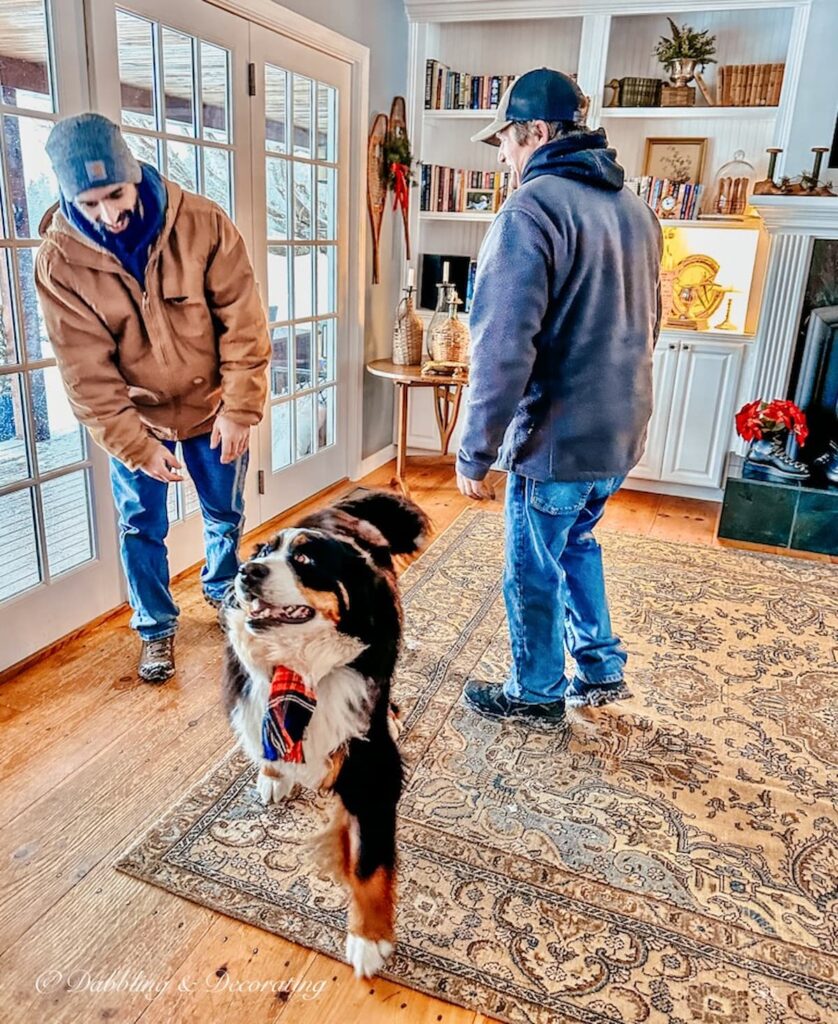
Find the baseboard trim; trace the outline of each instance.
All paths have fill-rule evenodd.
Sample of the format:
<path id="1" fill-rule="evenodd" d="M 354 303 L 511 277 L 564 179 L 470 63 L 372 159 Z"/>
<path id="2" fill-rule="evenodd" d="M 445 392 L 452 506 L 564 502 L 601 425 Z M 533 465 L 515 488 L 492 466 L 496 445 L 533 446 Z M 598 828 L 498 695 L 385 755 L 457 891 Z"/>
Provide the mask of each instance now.
<path id="1" fill-rule="evenodd" d="M 674 483 L 665 481 L 657 481 L 627 477 L 621 487 L 628 489 L 715 502 L 720 503 L 723 499 L 724 493 L 723 489 Z"/>
<path id="2" fill-rule="evenodd" d="M 396 449 L 395 445 L 391 443 L 361 461 L 355 474 L 350 475 L 350 479 L 354 481 L 360 479 L 396 458 Z"/>

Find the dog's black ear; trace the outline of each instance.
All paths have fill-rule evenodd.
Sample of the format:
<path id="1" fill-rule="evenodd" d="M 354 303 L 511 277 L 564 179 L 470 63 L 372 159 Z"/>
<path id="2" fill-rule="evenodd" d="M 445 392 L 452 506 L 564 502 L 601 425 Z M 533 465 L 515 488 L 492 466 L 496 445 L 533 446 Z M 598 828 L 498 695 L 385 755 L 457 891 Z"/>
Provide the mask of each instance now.
<path id="1" fill-rule="evenodd" d="M 383 535 L 393 555 L 414 554 L 423 546 L 429 532 L 430 524 L 427 516 L 413 501 L 385 491 L 370 491 L 364 494 L 344 499 L 336 503 L 336 508 L 372 525 Z"/>

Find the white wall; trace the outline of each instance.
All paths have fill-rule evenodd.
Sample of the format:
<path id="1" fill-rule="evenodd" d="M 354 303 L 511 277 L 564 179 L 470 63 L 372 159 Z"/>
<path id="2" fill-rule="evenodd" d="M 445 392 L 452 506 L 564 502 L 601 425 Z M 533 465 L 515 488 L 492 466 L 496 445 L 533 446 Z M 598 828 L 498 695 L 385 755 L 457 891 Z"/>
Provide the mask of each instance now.
<path id="1" fill-rule="evenodd" d="M 281 0 L 281 5 L 370 48 L 370 125 L 373 115 L 382 112 L 388 115 L 394 95 L 407 95 L 408 25 L 402 0 Z M 403 255 L 401 217 L 397 221 L 388 203 L 382 227 L 380 253 L 380 284 L 371 286 L 371 239 L 368 243 L 366 305 L 366 359 L 389 357 L 391 353 L 393 316 L 399 295 L 399 281 Z M 373 454 L 393 441 L 393 385 L 365 374 L 363 402 L 363 456 Z M 356 140 L 354 145 L 366 147 L 365 138 Z M 412 190 L 411 201 L 415 199 L 416 190 Z M 360 214 L 367 217 L 366 208 Z"/>
<path id="2" fill-rule="evenodd" d="M 791 177 L 811 168 L 813 159 L 811 148 L 815 146 L 831 146 L 838 104 L 838 0 L 814 0 L 811 10 L 800 81 L 783 172 Z M 834 170 L 823 175 L 838 183 L 838 174 Z"/>

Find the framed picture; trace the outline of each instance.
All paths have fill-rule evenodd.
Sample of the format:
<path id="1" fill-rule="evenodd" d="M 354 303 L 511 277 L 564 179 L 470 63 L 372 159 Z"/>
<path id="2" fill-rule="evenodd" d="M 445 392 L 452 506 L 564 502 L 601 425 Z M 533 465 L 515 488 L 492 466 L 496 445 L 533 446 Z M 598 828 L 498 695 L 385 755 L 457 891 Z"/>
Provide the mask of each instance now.
<path id="1" fill-rule="evenodd" d="M 707 143 L 707 138 L 646 138 L 642 175 L 648 175 L 680 183 L 684 182 L 701 183 Z"/>
<path id="2" fill-rule="evenodd" d="M 465 211 L 484 212 L 493 212 L 494 196 L 493 190 L 489 189 L 467 189 L 465 196 Z"/>

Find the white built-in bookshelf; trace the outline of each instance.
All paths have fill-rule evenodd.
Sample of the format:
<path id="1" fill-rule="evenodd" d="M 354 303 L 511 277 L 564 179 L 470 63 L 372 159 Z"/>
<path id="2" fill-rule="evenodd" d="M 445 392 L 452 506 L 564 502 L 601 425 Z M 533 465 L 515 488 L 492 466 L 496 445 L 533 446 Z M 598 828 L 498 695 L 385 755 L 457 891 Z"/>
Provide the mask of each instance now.
<path id="1" fill-rule="evenodd" d="M 423 163 L 472 170 L 498 170 L 497 149 L 468 139 L 493 117 L 491 110 L 425 109 L 427 60 L 437 61 L 462 74 L 496 76 L 517 75 L 543 65 L 574 74 L 589 103 L 587 122 L 592 127 L 604 127 L 629 177 L 642 175 L 646 138 L 697 137 L 707 139 L 700 212 L 707 211 L 718 169 L 742 149 L 757 178 L 766 177 L 768 146 L 786 148 L 808 24 L 810 0 L 548 0 L 404 0 L 410 23 L 408 119 L 414 159 Z M 768 240 L 757 217 L 744 222 L 715 223 L 702 219 L 664 222 L 689 229 L 759 232 L 759 244 L 741 247 L 751 253 L 753 282 L 747 307 L 735 293 L 737 331 L 716 330 L 717 314 L 706 332 L 686 332 L 664 327 L 655 356 L 655 408 L 646 455 L 634 474 L 634 486 L 709 497 L 718 496 L 734 405 L 748 379 L 750 351 L 757 324 Z M 608 81 L 629 77 L 669 79 L 652 51 L 660 35 L 670 35 L 666 16 L 716 35 L 716 64 L 708 65 L 703 76 L 712 97 L 718 85 L 718 65 L 784 64 L 782 86 L 777 105 L 708 106 L 699 89 L 693 107 L 609 107 Z M 494 215 L 481 212 L 456 213 L 421 211 L 418 187 L 411 194 L 411 233 L 414 265 L 420 277 L 423 253 L 475 257 Z M 430 403 L 416 402 L 409 426 L 409 444 L 433 449 L 437 442 Z M 785 165 L 781 155 L 775 174 L 797 175 L 805 168 Z"/>
<path id="2" fill-rule="evenodd" d="M 426 164 L 485 171 L 498 169 L 496 149 L 468 139 L 493 116 L 490 110 L 425 109 L 426 64 L 431 59 L 466 75 L 511 76 L 544 65 L 575 74 L 590 103 L 588 124 L 604 127 L 629 177 L 641 174 L 646 137 L 706 137 L 702 209 L 711 201 L 715 173 L 741 149 L 760 178 L 767 169 L 766 148 L 783 145 L 788 135 L 790 111 L 796 89 L 808 15 L 808 0 L 731 0 L 718 9 L 709 1 L 703 10 L 694 0 L 675 0 L 671 5 L 651 0 L 573 2 L 530 0 L 526 3 L 466 0 L 405 0 L 411 29 L 409 119 L 414 158 Z M 708 106 L 698 90 L 695 107 L 607 107 L 607 82 L 629 76 L 668 78 L 652 51 L 660 34 L 670 34 L 666 16 L 716 35 L 717 64 L 709 64 L 703 76 L 712 94 L 717 87 L 719 65 L 781 63 L 786 67 L 778 106 Z M 420 210 L 419 189 L 412 191 L 411 229 L 417 272 L 421 272 L 421 253 L 475 255 L 492 217 L 481 213 L 443 213 Z M 786 168 L 793 175 L 804 168 Z"/>

